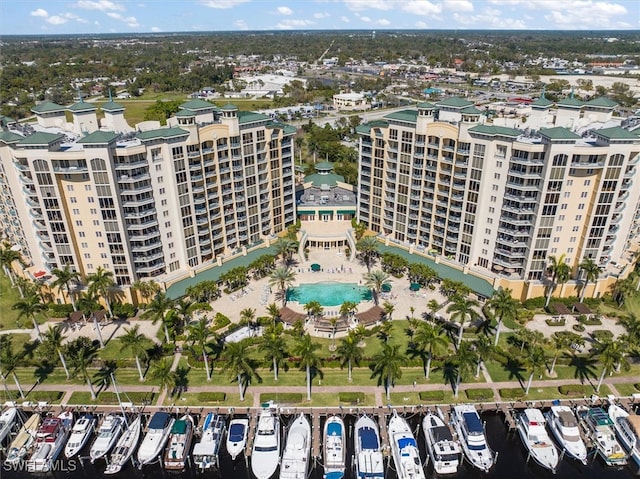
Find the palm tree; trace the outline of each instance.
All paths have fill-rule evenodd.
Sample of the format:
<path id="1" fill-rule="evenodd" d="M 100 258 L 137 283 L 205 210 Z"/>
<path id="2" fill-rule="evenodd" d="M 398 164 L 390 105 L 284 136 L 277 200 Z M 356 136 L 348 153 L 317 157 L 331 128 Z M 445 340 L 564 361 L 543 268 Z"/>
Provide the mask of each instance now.
<path id="1" fill-rule="evenodd" d="M 146 361 L 148 358 L 148 353 L 146 347 L 146 337 L 139 332 L 139 326 L 138 324 L 131 328 L 125 329 L 125 334 L 119 338 L 124 349 L 130 348 L 135 357 L 137 367 L 139 374 L 139 380 L 144 382 L 144 377 L 140 361 L 140 356 Z"/>
<path id="2" fill-rule="evenodd" d="M 226 343 L 221 355 L 221 359 L 224 369 L 228 371 L 230 378 L 235 376 L 238 383 L 240 397 L 240 401 L 244 401 L 244 395 L 246 388 L 252 377 L 256 376 L 255 367 L 246 355 L 245 346 L 238 342 L 234 343 Z"/>
<path id="3" fill-rule="evenodd" d="M 633 276 L 628 276 L 627 278 L 620 280 L 616 281 L 611 287 L 613 296 L 620 305 L 624 304 L 626 300 L 635 294 L 636 288 L 634 284 L 634 280 Z"/>
<path id="4" fill-rule="evenodd" d="M 443 354 L 447 351 L 449 342 L 448 338 L 441 325 L 434 324 L 425 322 L 420 324 L 413 338 L 418 351 L 426 355 L 426 361 L 424 367 L 425 379 L 429 379 L 432 357 Z"/>
<path id="5" fill-rule="evenodd" d="M 570 276 L 571 268 L 565 261 L 565 255 L 563 252 L 559 257 L 553 256 L 549 256 L 550 264 L 547 269 L 551 276 L 550 281 L 550 286 L 545 305 L 545 307 L 548 307 L 550 301 L 554 291 L 558 285 L 567 282 Z"/>
<path id="6" fill-rule="evenodd" d="M 146 306 L 144 313 L 140 316 L 144 319 L 150 318 L 152 320 L 152 324 L 156 324 L 160 320 L 163 326 L 166 344 L 170 342 L 170 338 L 166 322 L 167 316 L 167 312 L 173 309 L 175 306 L 174 300 L 168 298 L 164 292 L 159 292 L 150 303 Z"/>
<path id="7" fill-rule="evenodd" d="M 306 370 L 307 392 L 307 400 L 311 400 L 311 375 L 312 369 L 319 372 L 319 366 L 321 365 L 321 361 L 316 352 L 321 347 L 320 344 L 313 341 L 309 333 L 306 333 L 301 336 L 294 346 L 293 353 L 300 358 L 300 367 Z"/>
<path id="8" fill-rule="evenodd" d="M 314 300 L 310 301 L 303 306 L 308 315 L 313 316 L 314 320 L 321 316 L 324 311 L 322 306 L 320 302 Z"/>
<path id="9" fill-rule="evenodd" d="M 80 280 L 80 275 L 77 271 L 73 270 L 69 264 L 67 264 L 61 269 L 55 268 L 51 271 L 54 276 L 56 276 L 56 280 L 50 284 L 53 288 L 58 288 L 62 293 L 63 287 L 70 299 L 74 311 L 77 310 L 73 294 L 71 288 L 71 283 L 78 283 Z"/>
<path id="10" fill-rule="evenodd" d="M 270 358 L 272 362 L 272 367 L 274 374 L 274 380 L 278 382 L 278 373 L 281 366 L 286 366 L 284 360 L 287 355 L 286 348 L 286 341 L 282 335 L 284 329 L 281 323 L 268 326 L 264 331 L 258 346 L 260 351 L 265 353 L 266 358 L 264 359 Z"/>
<path id="11" fill-rule="evenodd" d="M 459 333 L 456 347 L 459 347 L 461 342 L 464 329 L 464 324 L 468 317 L 471 322 L 478 320 L 480 316 L 476 309 L 479 308 L 479 302 L 474 299 L 470 299 L 459 296 L 455 296 L 447 309 L 447 312 L 451 313 L 450 319 L 455 322 L 459 322 Z"/>
<path id="12" fill-rule="evenodd" d="M 347 317 L 351 315 L 356 311 L 357 311 L 358 304 L 352 301 L 346 301 L 342 303 L 342 304 L 339 311 L 341 316 L 343 316 Z"/>
<path id="13" fill-rule="evenodd" d="M 358 255 L 367 268 L 367 272 L 370 273 L 371 272 L 371 268 L 375 263 L 376 259 L 378 256 L 378 251 L 379 243 L 375 236 L 363 236 L 356 244 L 356 250 L 359 252 Z"/>
<path id="14" fill-rule="evenodd" d="M 281 296 L 283 306 L 285 306 L 287 301 L 287 292 L 293 283 L 295 279 L 295 274 L 290 268 L 286 267 L 277 267 L 272 273 L 269 278 L 269 286 L 276 286 Z"/>
<path id="15" fill-rule="evenodd" d="M 196 303 L 195 303 L 189 299 L 183 297 L 176 301 L 174 306 L 175 314 L 173 317 L 174 321 L 170 324 L 171 328 L 170 332 L 173 333 L 174 340 L 177 335 L 181 334 L 190 323 L 193 313 L 200 306 Z"/>
<path id="16" fill-rule="evenodd" d="M 518 310 L 518 303 L 512 296 L 512 290 L 499 287 L 487 301 L 486 307 L 490 309 L 497 318 L 498 320 L 494 344 L 494 346 L 498 346 L 499 337 L 502 324 L 505 319 L 514 320 L 517 318 Z"/>
<path id="17" fill-rule="evenodd" d="M 42 345 L 49 351 L 55 351 L 58 355 L 66 375 L 67 381 L 70 377 L 70 374 L 67 365 L 63 352 L 62 342 L 63 338 L 62 329 L 59 324 L 52 328 L 50 326 L 47 331 L 44 332 Z"/>
<path id="18" fill-rule="evenodd" d="M 131 285 L 131 289 L 138 291 L 143 300 L 147 302 L 157 294 L 161 291 L 161 287 L 156 281 L 152 280 L 137 280 Z"/>
<path id="19" fill-rule="evenodd" d="M 164 357 L 156 362 L 151 369 L 150 374 L 151 379 L 159 384 L 160 390 L 165 391 L 171 388 L 174 388 L 176 383 L 176 376 L 172 369 L 173 358 L 169 357 Z"/>
<path id="20" fill-rule="evenodd" d="M 478 362 L 478 356 L 472 343 L 468 341 L 465 341 L 460 343 L 453 359 L 456 369 L 456 378 L 454 388 L 454 397 L 458 398 L 459 388 L 462 381 L 467 378 Z"/>
<path id="21" fill-rule="evenodd" d="M 582 302 L 584 298 L 588 284 L 597 281 L 599 276 L 602 271 L 601 267 L 591 258 L 586 258 L 579 264 L 579 268 L 584 272 L 584 282 L 583 286 L 581 290 L 580 298 L 580 302 Z"/>
<path id="22" fill-rule="evenodd" d="M 599 393 L 603 381 L 606 374 L 614 370 L 619 371 L 621 367 L 628 369 L 629 367 L 629 363 L 626 357 L 627 345 L 618 339 L 619 340 L 613 341 L 609 340 L 598 344 L 596 347 L 596 353 L 603 368 L 598 381 L 596 389 L 596 393 Z"/>
<path id="23" fill-rule="evenodd" d="M 385 301 L 382 306 L 382 307 L 384 311 L 385 318 L 388 320 L 392 320 L 392 316 L 394 311 L 395 311 L 395 307 L 394 304 L 388 301 Z"/>
<path id="24" fill-rule="evenodd" d="M 256 310 L 253 308 L 246 308 L 240 311 L 240 320 L 245 323 L 250 327 L 254 327 L 254 322 L 256 315 Z"/>
<path id="25" fill-rule="evenodd" d="M 298 249 L 298 245 L 296 241 L 291 240 L 287 238 L 281 238 L 276 241 L 274 245 L 275 253 L 276 257 L 279 256 L 282 258 L 282 266 L 287 267 L 292 264 L 292 260 L 293 256 Z"/>
<path id="26" fill-rule="evenodd" d="M 10 335 L 2 335 L 0 338 L 0 367 L 3 370 L 2 375 L 4 381 L 7 375 L 11 374 L 13 378 L 20 395 L 23 400 L 25 396 L 15 372 L 16 368 L 21 364 L 24 354 L 25 353 L 14 353 L 12 338 Z"/>
<path id="27" fill-rule="evenodd" d="M 553 358 L 551 366 L 549 370 L 549 375 L 553 376 L 558 357 L 564 352 L 569 350 L 574 345 L 584 345 L 584 339 L 578 334 L 567 331 L 557 332 L 552 335 L 550 339 L 550 344 L 553 351 Z"/>
<path id="28" fill-rule="evenodd" d="M 381 352 L 377 353 L 373 358 L 373 371 L 371 378 L 378 376 L 378 385 L 384 384 L 387 401 L 390 401 L 390 390 L 393 385 L 402 375 L 402 366 L 405 360 L 404 355 L 401 353 L 399 345 L 390 345 L 385 342 Z"/>
<path id="29" fill-rule="evenodd" d="M 72 364 L 73 370 L 72 374 L 75 378 L 80 373 L 86 382 L 90 390 L 92 400 L 96 400 L 96 396 L 88 371 L 88 369 L 97 355 L 97 349 L 92 342 L 90 338 L 86 337 L 79 337 L 69 345 L 69 349 L 70 363 Z"/>
<path id="30" fill-rule="evenodd" d="M 545 359 L 546 359 L 544 351 L 540 346 L 534 346 L 526 349 L 527 354 L 524 358 L 524 363 L 526 368 L 530 373 L 525 391 L 525 395 L 529 395 L 528 394 L 534 375 L 538 374 L 539 376 L 544 371 Z"/>
<path id="31" fill-rule="evenodd" d="M 495 347 L 490 340 L 487 335 L 479 335 L 472 343 L 477 355 L 477 365 L 475 375 L 476 378 L 479 377 L 481 371 L 482 365 L 485 359 L 490 359 L 494 353 Z"/>
<path id="32" fill-rule="evenodd" d="M 273 325 L 276 325 L 280 319 L 280 311 L 278 307 L 275 303 L 270 303 L 267 307 L 267 313 Z"/>
<path id="33" fill-rule="evenodd" d="M 41 335 L 36 317 L 37 314 L 46 311 L 47 307 L 41 303 L 41 299 L 38 295 L 32 294 L 25 297 L 23 300 L 19 301 L 13 305 L 12 309 L 19 311 L 18 318 L 20 318 L 24 316 L 32 320 L 39 341 L 43 341 Z"/>
<path id="34" fill-rule="evenodd" d="M 105 270 L 101 265 L 94 273 L 89 275 L 87 278 L 89 285 L 89 291 L 92 293 L 98 293 L 104 299 L 110 316 L 112 316 L 112 311 L 110 301 L 110 290 L 115 284 L 113 277 L 114 277 L 113 272 Z"/>
<path id="35" fill-rule="evenodd" d="M 18 261 L 22 261 L 22 257 L 20 253 L 11 249 L 6 243 L 4 247 L 0 247 L 0 265 L 3 269 L 5 273 L 9 278 L 13 287 L 15 285 L 14 278 L 13 262 Z"/>
<path id="36" fill-rule="evenodd" d="M 212 333 L 205 318 L 201 318 L 198 322 L 190 326 L 189 331 L 189 337 L 193 344 L 197 344 L 201 349 L 207 377 L 207 381 L 211 381 L 211 375 L 207 353 L 207 346 Z"/>
<path id="37" fill-rule="evenodd" d="M 352 330 L 347 335 L 347 336 L 341 339 L 336 351 L 337 356 L 341 361 L 341 367 L 348 366 L 348 381 L 352 383 L 352 368 L 353 364 L 359 365 L 363 355 L 363 350 L 359 345 L 361 338 Z"/>
<path id="38" fill-rule="evenodd" d="M 369 272 L 364 276 L 365 282 L 365 286 L 372 291 L 374 301 L 376 305 L 378 305 L 379 299 L 379 294 L 384 286 L 390 284 L 389 278 L 390 278 L 389 274 L 381 270 L 377 270 L 375 271 Z"/>
<path id="39" fill-rule="evenodd" d="M 429 310 L 429 314 L 432 320 L 435 320 L 435 315 L 437 312 L 441 307 L 441 305 L 435 299 L 431 299 L 431 300 L 427 302 L 427 307 Z"/>

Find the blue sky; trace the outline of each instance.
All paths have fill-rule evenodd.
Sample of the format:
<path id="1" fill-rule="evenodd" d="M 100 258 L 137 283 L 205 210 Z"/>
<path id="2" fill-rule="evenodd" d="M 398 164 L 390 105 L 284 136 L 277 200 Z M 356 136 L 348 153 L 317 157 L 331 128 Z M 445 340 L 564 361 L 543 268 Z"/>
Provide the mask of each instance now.
<path id="1" fill-rule="evenodd" d="M 9 34 L 137 33 L 142 32 L 272 30 L 419 29 L 513 29 L 606 30 L 611 29 L 640 30 L 640 1 L 636 0 L 0 0 L 0 33 Z"/>

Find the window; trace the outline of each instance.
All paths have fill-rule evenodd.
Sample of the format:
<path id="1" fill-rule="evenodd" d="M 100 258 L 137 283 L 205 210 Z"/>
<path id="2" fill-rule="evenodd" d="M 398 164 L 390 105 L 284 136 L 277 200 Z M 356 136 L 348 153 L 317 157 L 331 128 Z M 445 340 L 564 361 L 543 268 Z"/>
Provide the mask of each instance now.
<path id="1" fill-rule="evenodd" d="M 550 252 L 552 253 L 550 254 L 555 254 L 557 252 L 557 248 L 551 248 Z"/>
<path id="2" fill-rule="evenodd" d="M 577 221 L 581 221 L 582 217 L 582 215 L 576 215 L 575 220 Z"/>
<path id="3" fill-rule="evenodd" d="M 70 203 L 75 204 L 77 203 L 77 198 L 75 197 L 70 197 Z"/>
<path id="4" fill-rule="evenodd" d="M 98 231 L 96 233 L 96 237 L 102 237 L 102 232 Z"/>
<path id="5" fill-rule="evenodd" d="M 82 242 L 81 245 L 82 248 L 88 248 L 88 243 L 84 242 Z"/>
<path id="6" fill-rule="evenodd" d="M 169 212 L 168 210 L 164 210 L 163 213 L 163 217 L 167 217 L 169 216 Z"/>
<path id="7" fill-rule="evenodd" d="M 561 232 L 562 230 L 562 226 L 557 226 L 556 228 L 556 232 Z"/>
<path id="8" fill-rule="evenodd" d="M 489 252 L 485 249 L 483 249 L 481 250 L 483 255 L 487 255 L 488 253 Z"/>
<path id="9" fill-rule="evenodd" d="M 492 190 L 494 191 L 498 191 L 499 187 L 499 186 L 495 184 L 493 185 L 492 186 Z"/>
<path id="10" fill-rule="evenodd" d="M 564 198 L 569 198 L 570 196 L 570 192 L 564 192 Z"/>
<path id="11" fill-rule="evenodd" d="M 73 209 L 72 211 L 74 215 L 78 215 L 80 214 L 80 210 L 78 209 Z"/>
<path id="12" fill-rule="evenodd" d="M 500 179 L 501 176 L 500 173 L 495 173 L 494 175 L 494 179 Z"/>
<path id="13" fill-rule="evenodd" d="M 100 242 L 98 243 L 97 243 L 99 248 L 104 248 L 105 246 L 105 244 L 101 242 Z"/>
<path id="14" fill-rule="evenodd" d="M 99 226 L 100 224 L 99 220 L 93 220 L 93 225 L 95 226 Z"/>
<path id="15" fill-rule="evenodd" d="M 165 194 L 165 188 L 160 188 L 159 190 L 159 194 Z"/>
<path id="16" fill-rule="evenodd" d="M 161 201 L 161 205 L 164 206 L 168 205 L 167 204 L 167 200 L 166 199 L 162 199 Z"/>
<path id="17" fill-rule="evenodd" d="M 568 186 L 572 186 L 573 182 L 572 178 L 571 180 L 570 178 L 568 181 L 567 179 L 567 184 Z"/>
<path id="18" fill-rule="evenodd" d="M 491 218 L 487 218 L 487 222 L 488 224 L 492 224 L 493 223 L 493 219 Z"/>
<path id="19" fill-rule="evenodd" d="M 107 259 L 107 254 L 105 253 L 101 253 L 100 255 L 102 259 Z"/>
<path id="20" fill-rule="evenodd" d="M 84 259 L 91 259 L 91 255 L 88 253 L 84 253 Z"/>
<path id="21" fill-rule="evenodd" d="M 560 220 L 558 221 L 564 221 L 565 217 L 565 215 L 559 215 L 558 219 Z"/>
<path id="22" fill-rule="evenodd" d="M 87 264 L 87 268 L 90 270 L 93 269 L 93 265 L 91 264 Z"/>
<path id="23" fill-rule="evenodd" d="M 591 184 L 591 180 L 589 179 L 585 180 L 584 181 L 584 186 L 589 186 Z"/>
<path id="24" fill-rule="evenodd" d="M 496 166 L 500 168 L 501 166 L 502 168 L 502 161 L 496 161 Z M 485 254 L 487 253 L 482 253 Z"/>
<path id="25" fill-rule="evenodd" d="M 165 227 L 168 228 L 170 227 L 170 221 L 166 221 L 165 223 Z"/>
<path id="26" fill-rule="evenodd" d="M 489 213 L 493 213 L 495 212 L 495 208 L 493 207 L 489 207 Z"/>
<path id="27" fill-rule="evenodd" d="M 85 191 L 91 191 L 91 185 L 85 185 Z"/>
<path id="28" fill-rule="evenodd" d="M 169 242 L 168 244 L 168 248 L 170 249 L 174 247 L 174 243 L 173 242 Z"/>
<path id="29" fill-rule="evenodd" d="M 82 226 L 83 224 L 81 220 L 76 220 L 75 224 L 77 225 L 75 226 Z"/>
<path id="30" fill-rule="evenodd" d="M 91 214 L 93 215 L 97 214 L 97 209 L 93 208 L 91 208 L 90 211 Z"/>
<path id="31" fill-rule="evenodd" d="M 94 203 L 95 201 L 96 200 L 92 197 L 88 197 L 87 200 L 90 203 Z"/>
<path id="32" fill-rule="evenodd" d="M 578 206 L 579 211 L 580 210 L 583 210 L 585 206 L 585 204 L 584 203 L 580 203 Z"/>
<path id="33" fill-rule="evenodd" d="M 162 165 L 160 164 L 156 164 L 155 167 L 155 171 L 161 171 L 162 169 Z"/>
<path id="34" fill-rule="evenodd" d="M 488 245 L 489 245 L 490 242 L 488 238 L 487 240 L 486 237 L 483 241 L 483 244 Z"/>
<path id="35" fill-rule="evenodd" d="M 167 238 L 171 238 L 172 236 L 172 232 L 168 232 L 166 235 Z"/>
<path id="36" fill-rule="evenodd" d="M 72 185 L 67 185 L 67 191 L 74 191 L 74 186 Z"/>
<path id="37" fill-rule="evenodd" d="M 163 176 L 159 176 L 157 177 L 158 183 L 163 183 Z M 159 166 L 161 165 L 157 165 L 155 166 Z"/>
<path id="38" fill-rule="evenodd" d="M 485 233 L 489 235 L 490 233 L 491 235 L 491 229 L 487 228 L 485 229 Z"/>
<path id="39" fill-rule="evenodd" d="M 84 238 L 85 236 L 85 232 L 81 231 L 79 233 L 79 237 Z"/>
<path id="40" fill-rule="evenodd" d="M 586 192 L 582 192 L 581 194 L 581 198 L 586 198 L 588 196 L 588 192 L 584 191 Z"/>
<path id="41" fill-rule="evenodd" d="M 562 204 L 561 205 L 561 210 L 566 210 L 568 208 L 568 204 L 564 203 Z"/>
<path id="42" fill-rule="evenodd" d="M 556 237 L 553 239 L 553 243 L 558 243 L 560 242 L 560 238 L 558 237 Z"/>
<path id="43" fill-rule="evenodd" d="M 497 199 L 496 196 L 491 196 L 491 197 L 490 201 L 495 203 Z"/>
<path id="44" fill-rule="evenodd" d="M 576 242 L 576 238 L 577 237 L 573 236 L 571 237 L 570 238 L 570 243 L 574 243 Z"/>

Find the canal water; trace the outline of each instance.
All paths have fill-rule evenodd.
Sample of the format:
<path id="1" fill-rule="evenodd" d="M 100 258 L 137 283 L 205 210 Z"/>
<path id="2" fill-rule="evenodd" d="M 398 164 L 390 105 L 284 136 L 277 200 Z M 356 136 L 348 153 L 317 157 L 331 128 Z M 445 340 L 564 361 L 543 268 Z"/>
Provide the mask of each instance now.
<path id="1" fill-rule="evenodd" d="M 573 479 L 629 479 L 638 477 L 629 468 L 615 469 L 605 466 L 598 457 L 591 456 L 588 465 L 584 466 L 575 461 L 565 457 L 561 462 L 555 476 L 548 471 L 539 467 L 532 461 L 527 462 L 527 453 L 516 431 L 508 432 L 501 415 L 486 412 L 481 416 L 486 423 L 487 436 L 491 447 L 498 452 L 497 463 L 489 473 L 485 474 L 473 469 L 468 463 L 464 463 L 455 477 L 462 479 L 490 478 L 495 479 L 542 479 L 546 478 Z M 58 471 L 41 475 L 40 477 L 52 477 L 58 479 L 90 479 L 106 477 L 125 479 L 166 479 L 179 478 L 200 479 L 207 478 L 254 479 L 243 457 L 233 462 L 224 450 L 224 445 L 221 450 L 221 467 L 219 471 L 201 474 L 189 468 L 181 473 L 170 473 L 164 470 L 157 464 L 149 465 L 140 470 L 134 469 L 130 464 L 116 476 L 105 476 L 103 472 L 105 468 L 104 461 L 93 464 L 75 459 L 64 461 L 59 465 Z M 4 468 L 0 470 L 0 479 L 22 479 L 33 478 L 34 474 L 16 471 L 9 471 Z M 354 416 L 346 415 L 345 420 L 349 435 L 348 439 L 349 449 L 352 450 Z M 419 430 L 419 424 L 422 416 L 417 415 L 407 417 L 414 430 Z M 323 479 L 322 467 L 318 464 L 311 474 L 309 479 Z M 386 479 L 398 479 L 390 460 L 387 464 Z M 423 459 L 426 455 L 424 447 L 424 441 L 420 430 L 418 437 Z M 355 479 L 350 459 L 345 479 Z M 427 478 L 436 477 L 431 467 L 427 466 Z M 283 425 L 287 423 L 292 417 L 283 417 Z M 283 434 L 283 446 L 286 438 Z"/>

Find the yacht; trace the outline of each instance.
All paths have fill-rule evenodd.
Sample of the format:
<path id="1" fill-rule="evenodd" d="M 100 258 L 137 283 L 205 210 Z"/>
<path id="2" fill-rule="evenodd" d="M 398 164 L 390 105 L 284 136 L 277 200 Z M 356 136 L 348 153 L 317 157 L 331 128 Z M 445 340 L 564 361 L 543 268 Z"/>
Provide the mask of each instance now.
<path id="1" fill-rule="evenodd" d="M 395 412 L 388 423 L 388 435 L 393 459 L 397 473 L 398 479 L 426 479 L 422 463 L 420 459 L 419 450 L 414 436 L 406 420 Z"/>
<path id="2" fill-rule="evenodd" d="M 381 449 L 379 431 L 375 420 L 365 415 L 361 415 L 357 420 L 354 429 L 354 441 L 356 477 L 359 479 L 373 479 L 384 478 L 384 463 Z"/>
<path id="3" fill-rule="evenodd" d="M 16 407 L 8 408 L 0 414 L 0 445 L 4 440 L 5 438 L 13 428 L 18 415 L 18 411 Z"/>
<path id="4" fill-rule="evenodd" d="M 194 425 L 193 420 L 190 414 L 185 414 L 174 422 L 170 432 L 168 444 L 164 453 L 164 465 L 165 469 L 179 471 L 185 468 L 189 453 L 194 431 Z"/>
<path id="5" fill-rule="evenodd" d="M 547 469 L 555 474 L 559 459 L 558 451 L 550 439 L 545 427 L 546 421 L 541 411 L 536 408 L 528 408 L 516 416 L 516 427 L 523 443 L 527 449 L 530 457 L 542 467 Z"/>
<path id="6" fill-rule="evenodd" d="M 457 473 L 460 462 L 461 451 L 459 443 L 454 439 L 450 428 L 439 415 L 428 412 L 423 420 L 422 426 L 425 438 L 426 448 L 433 465 L 435 472 L 440 475 Z"/>
<path id="7" fill-rule="evenodd" d="M 346 446 L 345 448 L 346 432 L 344 422 L 339 416 L 335 415 L 327 418 L 324 426 L 323 439 L 324 479 L 341 479 L 344 477 L 346 462 Z"/>
<path id="8" fill-rule="evenodd" d="M 64 451 L 65 457 L 70 458 L 78 454 L 87 443 L 93 431 L 96 421 L 94 417 L 90 414 L 84 414 L 73 426 L 69 439 L 66 444 Z"/>
<path id="9" fill-rule="evenodd" d="M 11 443 L 8 449 L 5 464 L 10 465 L 19 463 L 26 455 L 35 441 L 36 433 L 40 426 L 41 422 L 41 417 L 39 414 L 35 413 L 25 422 L 14 439 Z"/>
<path id="10" fill-rule="evenodd" d="M 107 475 L 118 473 L 125 465 L 127 461 L 131 458 L 140 438 L 141 432 L 141 418 L 139 415 L 127 428 L 118 441 L 112 452 L 110 460 L 105 471 Z"/>
<path id="11" fill-rule="evenodd" d="M 98 459 L 105 457 L 114 445 L 122 433 L 124 426 L 124 417 L 120 415 L 112 414 L 105 415 L 100 423 L 97 434 L 90 449 L 89 455 L 91 463 L 95 462 Z"/>
<path id="12" fill-rule="evenodd" d="M 302 412 L 289 426 L 286 442 L 282 458 L 279 477 L 281 479 L 291 479 L 306 478 L 308 473 L 309 461 L 311 446 L 311 427 L 308 420 Z"/>
<path id="13" fill-rule="evenodd" d="M 622 447 L 616 438 L 613 421 L 612 421 L 605 410 L 600 407 L 582 407 L 578 409 L 578 416 L 584 429 L 594 446 L 597 452 L 608 466 L 622 466 L 626 465 L 627 461 L 626 455 Z"/>
<path id="14" fill-rule="evenodd" d="M 138 467 L 140 468 L 160 458 L 161 452 L 167 441 L 174 422 L 174 420 L 169 413 L 163 412 L 155 412 L 148 423 L 147 432 L 137 452 Z"/>
<path id="15" fill-rule="evenodd" d="M 192 455 L 196 467 L 202 471 L 207 469 L 219 467 L 219 452 L 225 430 L 226 425 L 224 416 L 210 412 L 205 418 L 202 430 L 201 440 L 195 444 Z"/>
<path id="16" fill-rule="evenodd" d="M 562 450 L 569 456 L 579 461 L 585 465 L 587 464 L 587 449 L 585 444 L 581 437 L 577 419 L 570 407 L 561 405 L 553 405 L 547 413 L 547 425 Z"/>
<path id="17" fill-rule="evenodd" d="M 239 418 L 230 420 L 226 442 L 226 448 L 232 460 L 234 460 L 245 451 L 249 425 L 249 420 L 245 418 Z"/>
<path id="18" fill-rule="evenodd" d="M 49 417 L 44 420 L 36 432 L 35 450 L 27 462 L 27 470 L 30 472 L 49 472 L 52 468 L 54 462 L 63 449 L 68 437 L 73 421 L 73 416 L 71 412 L 66 411 L 55 417 Z"/>
<path id="19" fill-rule="evenodd" d="M 490 448 L 487 441 L 483 425 L 474 405 L 466 404 L 453 407 L 452 421 L 456 432 L 460 441 L 463 452 L 468 461 L 476 468 L 484 472 L 488 472 L 494 464 L 496 457 L 494 452 Z"/>
<path id="20" fill-rule="evenodd" d="M 280 424 L 279 419 L 270 408 L 264 408 L 259 417 L 252 450 L 251 465 L 251 469 L 256 479 L 268 479 L 272 477 L 277 469 L 280 457 Z"/>
<path id="21" fill-rule="evenodd" d="M 633 459 L 636 464 L 640 467 L 640 416 L 636 414 L 630 414 L 618 405 L 610 404 L 608 411 L 608 415 L 613 422 L 615 431 L 618 437 L 628 452 L 628 456 Z"/>

